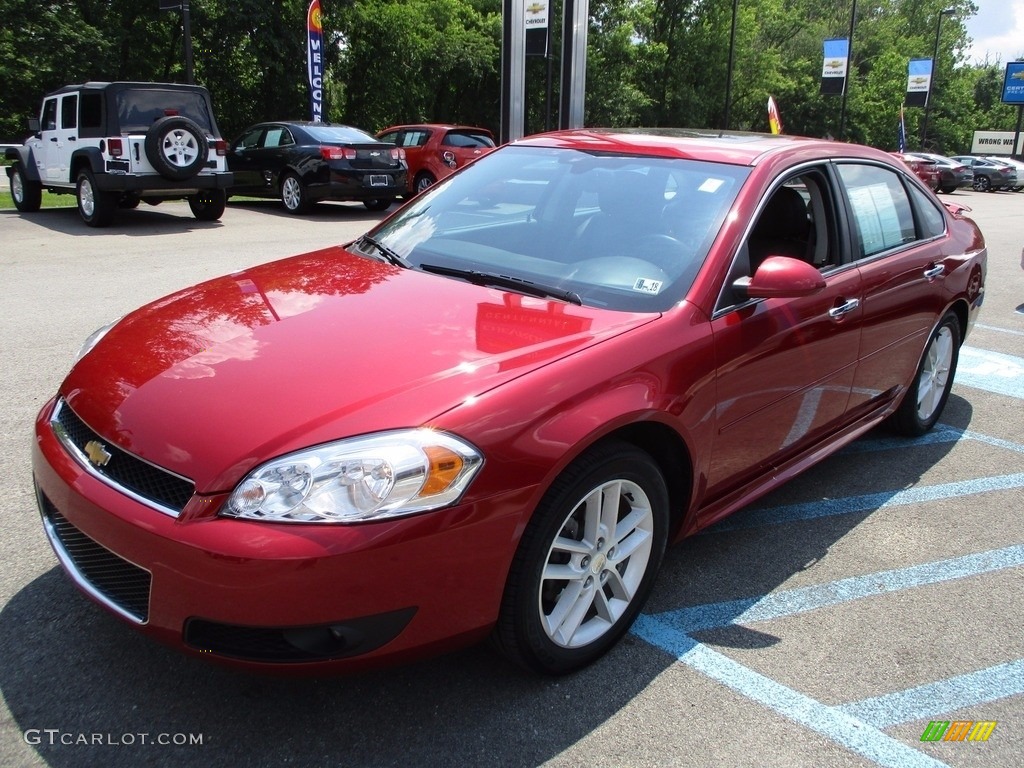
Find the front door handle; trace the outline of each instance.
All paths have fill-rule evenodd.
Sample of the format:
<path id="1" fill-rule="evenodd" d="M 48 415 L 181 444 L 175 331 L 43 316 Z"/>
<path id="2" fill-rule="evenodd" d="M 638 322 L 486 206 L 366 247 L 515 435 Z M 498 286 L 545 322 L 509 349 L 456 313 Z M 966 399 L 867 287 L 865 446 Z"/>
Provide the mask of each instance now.
<path id="1" fill-rule="evenodd" d="M 842 304 L 833 308 L 828 311 L 829 316 L 833 319 L 840 319 L 845 315 L 856 310 L 859 306 L 860 303 L 858 299 L 849 299 Z"/>
<path id="2" fill-rule="evenodd" d="M 940 264 L 925 270 L 924 275 L 925 278 L 930 281 L 940 276 L 944 273 L 944 266 Z"/>

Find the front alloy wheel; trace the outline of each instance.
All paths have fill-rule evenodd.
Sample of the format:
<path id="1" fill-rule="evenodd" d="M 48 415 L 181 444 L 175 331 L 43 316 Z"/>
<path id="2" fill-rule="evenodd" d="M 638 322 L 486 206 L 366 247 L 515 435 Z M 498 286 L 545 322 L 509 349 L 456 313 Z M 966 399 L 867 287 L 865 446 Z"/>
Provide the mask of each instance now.
<path id="1" fill-rule="evenodd" d="M 932 333 L 915 378 L 893 418 L 896 428 L 902 433 L 909 436 L 920 436 L 930 430 L 940 417 L 950 394 L 957 365 L 961 337 L 959 321 L 954 313 L 947 313 Z"/>
<path id="2" fill-rule="evenodd" d="M 973 189 L 976 191 L 989 191 L 991 186 L 989 178 L 985 176 L 977 176 L 973 183 Z"/>
<path id="3" fill-rule="evenodd" d="M 524 534 L 511 570 L 494 639 L 499 650 L 524 666 L 545 673 L 564 674 L 592 662 L 609 650 L 631 626 L 650 592 L 664 552 L 668 525 L 668 490 L 660 471 L 646 453 L 626 443 L 610 442 L 597 447 L 570 466 L 554 484 L 537 509 Z"/>
<path id="4" fill-rule="evenodd" d="M 10 192 L 16 208 L 19 212 L 36 212 L 41 206 L 41 196 L 42 192 L 40 182 L 27 179 L 19 162 L 12 165 L 10 180 Z"/>

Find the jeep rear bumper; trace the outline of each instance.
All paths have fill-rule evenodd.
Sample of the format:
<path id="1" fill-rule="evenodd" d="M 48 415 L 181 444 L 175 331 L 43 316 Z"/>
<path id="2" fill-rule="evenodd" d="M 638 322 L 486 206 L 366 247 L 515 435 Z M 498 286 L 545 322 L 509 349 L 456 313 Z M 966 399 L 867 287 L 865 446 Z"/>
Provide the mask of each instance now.
<path id="1" fill-rule="evenodd" d="M 232 185 L 234 175 L 230 172 L 200 174 L 186 180 L 176 181 L 153 175 L 115 174 L 106 173 L 96 174 L 95 179 L 96 186 L 99 190 L 109 192 L 137 192 L 142 193 L 177 194 L 188 195 L 200 190 L 217 189 L 226 189 Z"/>

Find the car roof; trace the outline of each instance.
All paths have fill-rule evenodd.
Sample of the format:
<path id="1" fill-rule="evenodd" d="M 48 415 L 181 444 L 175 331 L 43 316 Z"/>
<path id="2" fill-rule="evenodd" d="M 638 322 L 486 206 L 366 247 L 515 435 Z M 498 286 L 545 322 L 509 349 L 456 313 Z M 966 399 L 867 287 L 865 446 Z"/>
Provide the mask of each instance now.
<path id="1" fill-rule="evenodd" d="M 89 81 L 84 83 L 67 85 L 46 94 L 47 97 L 64 93 L 86 90 L 118 90 L 139 89 L 172 90 L 199 92 L 205 93 L 207 89 L 203 86 L 177 83 L 147 82 L 140 81 Z"/>
<path id="2" fill-rule="evenodd" d="M 580 129 L 554 132 L 526 137 L 516 141 L 517 145 L 543 147 L 553 147 L 605 153 L 626 153 L 692 159 L 738 165 L 753 166 L 771 157 L 795 153 L 805 154 L 808 160 L 839 156 L 876 159 L 891 162 L 894 158 L 889 153 L 866 146 L 830 140 L 786 135 L 698 129 L 662 128 L 632 129 Z"/>
<path id="3" fill-rule="evenodd" d="M 435 130 L 444 130 L 477 131 L 492 136 L 494 135 L 489 129 L 471 125 L 440 123 L 418 123 L 414 124 L 406 124 L 389 126 L 377 132 L 379 134 L 387 131 L 396 130 L 422 129 Z"/>

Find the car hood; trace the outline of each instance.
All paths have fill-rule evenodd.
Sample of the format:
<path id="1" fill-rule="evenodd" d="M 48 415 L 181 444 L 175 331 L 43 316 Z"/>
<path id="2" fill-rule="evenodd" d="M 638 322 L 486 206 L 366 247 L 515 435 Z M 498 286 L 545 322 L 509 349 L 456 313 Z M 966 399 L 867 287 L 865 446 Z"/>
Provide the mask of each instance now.
<path id="1" fill-rule="evenodd" d="M 72 370 L 60 390 L 70 406 L 96 433 L 144 459 L 193 480 L 199 493 L 226 491 L 256 465 L 276 455 L 334 439 L 388 429 L 421 426 L 463 402 L 562 357 L 654 319 L 654 315 L 621 313 L 531 298 L 384 264 L 334 247 L 239 272 L 191 287 L 141 308 L 120 320 Z"/>

